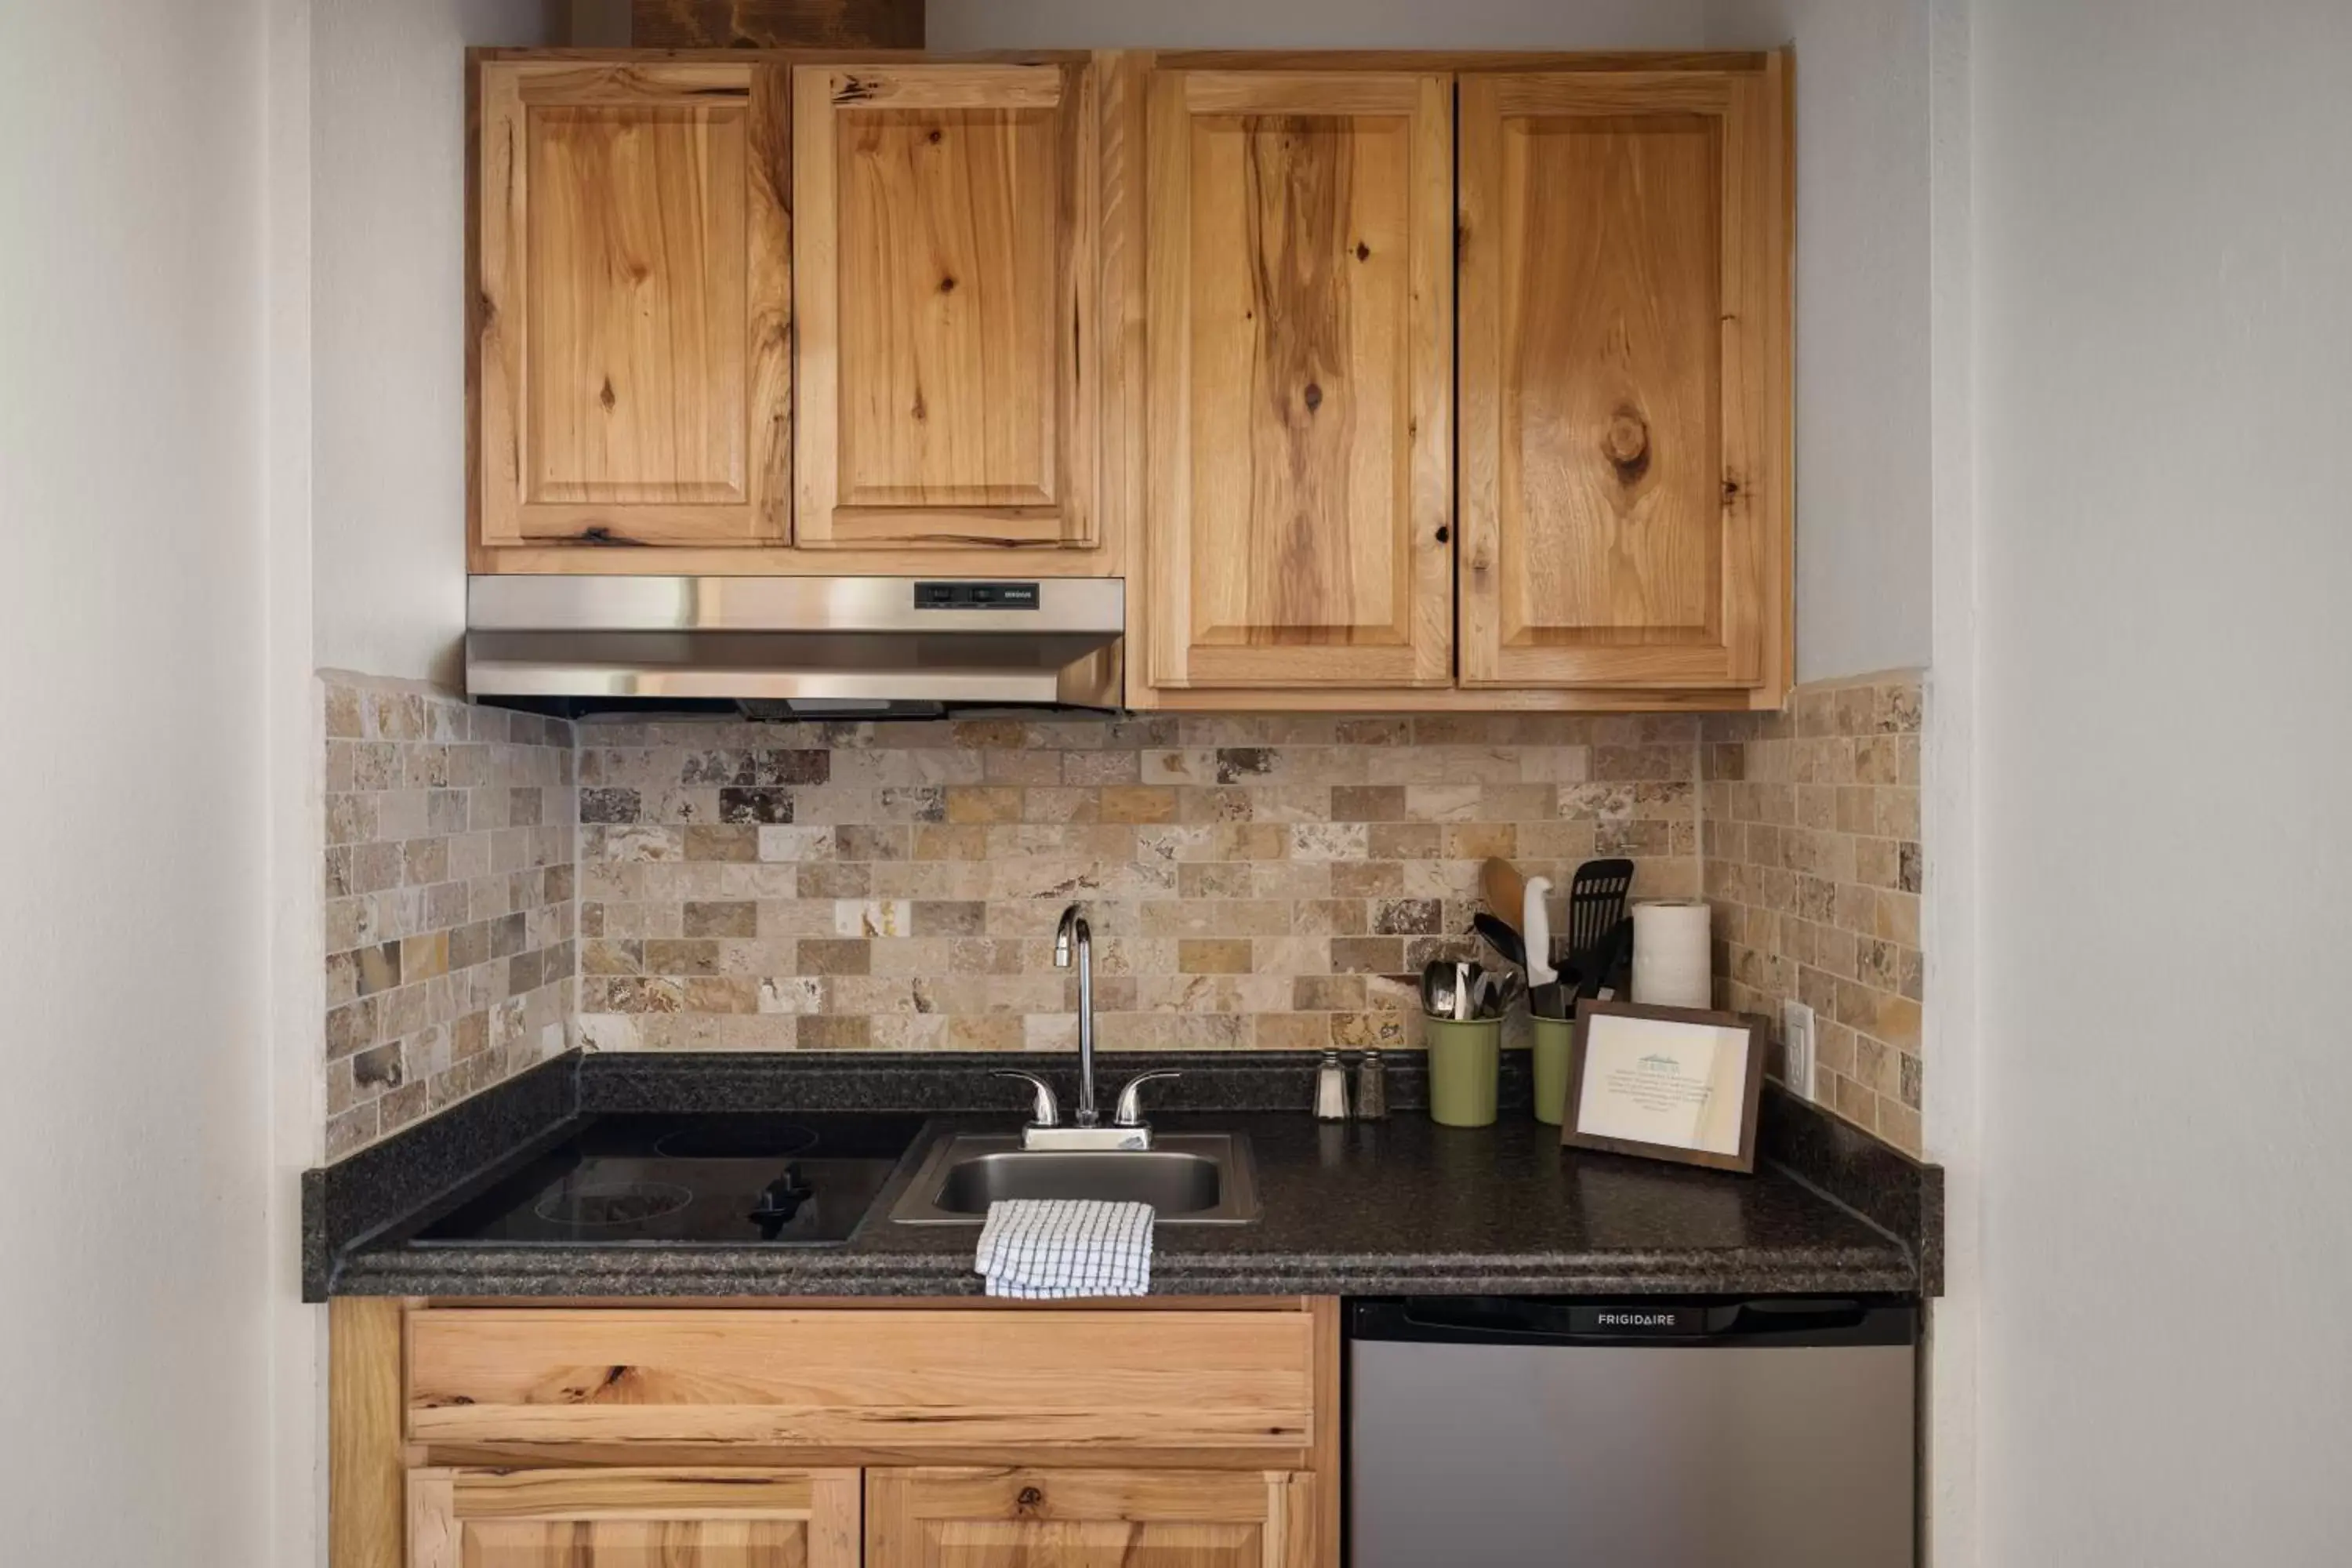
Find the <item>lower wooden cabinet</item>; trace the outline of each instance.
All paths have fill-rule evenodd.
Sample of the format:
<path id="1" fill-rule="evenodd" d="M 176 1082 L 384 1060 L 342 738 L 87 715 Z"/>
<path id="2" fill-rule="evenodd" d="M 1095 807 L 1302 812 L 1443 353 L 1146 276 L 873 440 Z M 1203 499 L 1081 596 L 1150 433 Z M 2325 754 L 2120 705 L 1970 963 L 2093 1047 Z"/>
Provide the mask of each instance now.
<path id="1" fill-rule="evenodd" d="M 663 1469 L 619 1468 L 501 1471 L 453 1468 L 415 1469 L 409 1477 L 408 1568 L 856 1568 L 859 1562 L 860 1476 L 856 1470 Z"/>
<path id="2" fill-rule="evenodd" d="M 1339 1568 L 1339 1304 L 1333 1299 L 1277 1298 L 1072 1307 L 950 1302 L 891 1305 L 650 1303 L 507 1306 L 344 1298 L 333 1303 L 330 1463 L 331 1568 Z"/>
<path id="3" fill-rule="evenodd" d="M 1315 1477 L 1287 1472 L 927 1468 L 868 1471 L 866 1531 L 867 1568 L 1299 1568 L 1316 1562 Z"/>

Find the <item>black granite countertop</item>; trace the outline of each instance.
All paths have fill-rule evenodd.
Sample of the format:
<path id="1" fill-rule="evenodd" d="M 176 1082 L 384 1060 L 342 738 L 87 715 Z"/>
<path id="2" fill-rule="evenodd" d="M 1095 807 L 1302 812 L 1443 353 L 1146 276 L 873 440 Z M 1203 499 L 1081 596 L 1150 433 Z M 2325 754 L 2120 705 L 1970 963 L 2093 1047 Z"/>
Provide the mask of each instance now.
<path id="1" fill-rule="evenodd" d="M 790 1058 L 586 1057 L 555 1061 L 406 1135 L 311 1175 L 306 1185 L 306 1294 L 463 1296 L 945 1296 L 980 1293 L 971 1265 L 978 1227 L 897 1226 L 887 1216 L 934 1136 L 955 1131 L 1003 1131 L 1017 1124 L 1017 1091 L 983 1077 L 1001 1058 L 866 1058 L 816 1066 Z M 1255 1159 L 1263 1218 L 1245 1226 L 1160 1226 L 1155 1233 L 1154 1294 L 1933 1294 L 1937 1287 L 1940 1174 L 1791 1100 L 1769 1100 L 1759 1173 L 1741 1176 L 1560 1148 L 1557 1131 L 1512 1108 L 1489 1129 L 1445 1129 L 1426 1119 L 1410 1062 L 1392 1071 L 1391 1100 L 1407 1105 L 1383 1122 L 1323 1123 L 1279 1105 L 1303 1105 L 1313 1058 L 1185 1059 L 1195 1108 L 1155 1118 L 1163 1130 L 1245 1133 Z M 928 1110 L 932 1118 L 857 1232 L 838 1247 L 408 1244 L 404 1237 L 452 1201 L 605 1110 Z M 1524 1100 L 1524 1085 L 1506 1081 L 1506 1100 Z M 1121 1057 L 1120 1071 L 1161 1063 Z"/>

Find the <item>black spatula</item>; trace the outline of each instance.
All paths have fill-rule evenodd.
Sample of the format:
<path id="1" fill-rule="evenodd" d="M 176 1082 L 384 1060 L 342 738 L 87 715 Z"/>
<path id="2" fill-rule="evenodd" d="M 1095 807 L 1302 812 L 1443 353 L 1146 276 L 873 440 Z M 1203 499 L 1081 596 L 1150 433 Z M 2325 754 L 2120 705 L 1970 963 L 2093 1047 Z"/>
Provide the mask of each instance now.
<path id="1" fill-rule="evenodd" d="M 1497 953 L 1513 965 L 1524 968 L 1527 961 L 1525 944 L 1517 930 L 1498 917 L 1484 910 L 1474 915 L 1474 931 Z"/>

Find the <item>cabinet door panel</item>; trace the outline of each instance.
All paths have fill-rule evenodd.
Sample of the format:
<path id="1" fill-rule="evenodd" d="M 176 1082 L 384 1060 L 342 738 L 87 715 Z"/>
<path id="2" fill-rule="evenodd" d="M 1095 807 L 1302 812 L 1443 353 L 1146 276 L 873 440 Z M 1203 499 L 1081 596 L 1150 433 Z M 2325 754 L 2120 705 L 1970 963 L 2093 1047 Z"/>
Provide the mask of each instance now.
<path id="1" fill-rule="evenodd" d="M 477 328 L 479 440 L 478 489 L 481 539 L 490 546 L 568 539 L 701 544 L 756 544 L 785 537 L 789 500 L 789 237 L 782 197 L 787 127 L 784 72 L 753 65 L 634 66 L 490 62 L 481 66 Z"/>
<path id="2" fill-rule="evenodd" d="M 1092 345 L 1094 131 L 1090 73 L 1085 66 L 812 66 L 797 70 L 796 193 L 799 221 L 800 510 L 794 535 L 801 545 L 1087 544 L 1093 541 L 1094 389 L 1077 357 Z"/>
<path id="3" fill-rule="evenodd" d="M 857 1568 L 860 1480 L 856 1471 L 667 1470 L 644 1469 L 482 1471 L 426 1469 L 410 1473 L 409 1568 Z"/>
<path id="4" fill-rule="evenodd" d="M 1153 78 L 1150 101 L 1148 292 L 1151 683 L 1168 687 L 1444 686 L 1451 678 L 1450 420 L 1444 366 L 1451 308 L 1448 81 L 1437 75 L 1167 72 Z"/>
<path id="5" fill-rule="evenodd" d="M 1786 473 L 1777 435 L 1783 389 L 1773 384 L 1786 314 L 1785 226 L 1779 190 L 1777 75 L 1618 73 L 1465 78 L 1462 88 L 1460 393 L 1465 554 L 1462 587 L 1464 682 L 1492 686 L 1720 687 L 1763 684 L 1777 640 Z"/>
<path id="6" fill-rule="evenodd" d="M 1233 1472 L 927 1468 L 867 1472 L 866 1563 L 869 1568 L 1308 1568 L 1314 1561 L 1313 1477 L 1282 1472 Z"/>

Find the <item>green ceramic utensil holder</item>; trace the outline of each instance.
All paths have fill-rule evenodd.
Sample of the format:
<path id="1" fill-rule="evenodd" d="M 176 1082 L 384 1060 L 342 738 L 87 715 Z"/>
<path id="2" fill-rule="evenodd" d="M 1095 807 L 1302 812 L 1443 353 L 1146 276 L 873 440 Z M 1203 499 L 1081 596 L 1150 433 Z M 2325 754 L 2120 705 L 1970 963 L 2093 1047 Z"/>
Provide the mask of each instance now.
<path id="1" fill-rule="evenodd" d="M 1538 1121 L 1557 1126 L 1562 1122 L 1570 1074 L 1571 1052 L 1575 1026 L 1572 1021 L 1538 1016 L 1531 1017 L 1534 1111 Z"/>
<path id="2" fill-rule="evenodd" d="M 1501 1019 L 1496 1018 L 1459 1021 L 1425 1018 L 1431 1118 L 1440 1124 L 1460 1127 L 1482 1127 L 1493 1124 L 1496 1118 Z"/>

